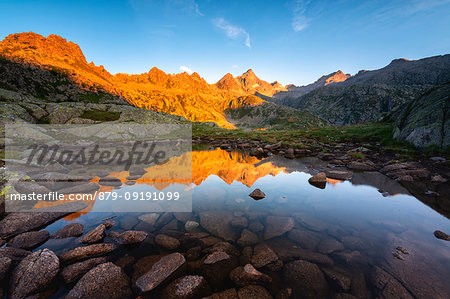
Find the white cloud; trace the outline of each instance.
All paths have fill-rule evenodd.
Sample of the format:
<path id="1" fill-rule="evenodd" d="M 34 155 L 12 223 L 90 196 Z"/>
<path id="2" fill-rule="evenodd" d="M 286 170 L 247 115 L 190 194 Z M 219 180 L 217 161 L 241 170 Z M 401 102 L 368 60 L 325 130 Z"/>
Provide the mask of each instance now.
<path id="1" fill-rule="evenodd" d="M 295 2 L 295 6 L 293 12 L 293 19 L 291 24 L 294 31 L 301 31 L 307 27 L 308 25 L 308 19 L 305 15 L 306 9 L 306 7 L 309 3 L 309 1 L 298 0 Z"/>
<path id="2" fill-rule="evenodd" d="M 193 73 L 192 69 L 186 66 L 183 66 L 183 65 L 179 67 L 179 70 L 183 72 L 188 72 L 186 73 L 191 74 Z"/>
<path id="3" fill-rule="evenodd" d="M 240 67 L 236 64 L 233 64 L 232 66 L 233 68 L 237 68 Z"/>
<path id="4" fill-rule="evenodd" d="M 194 15 L 203 16 L 204 16 L 202 12 L 200 11 L 198 3 L 194 0 L 171 0 L 170 2 L 179 7 L 183 9 L 190 14 Z"/>
<path id="5" fill-rule="evenodd" d="M 220 29 L 224 31 L 229 38 L 236 39 L 240 37 L 244 37 L 245 39 L 245 44 L 249 49 L 251 46 L 250 40 L 250 36 L 249 34 L 246 30 L 240 27 L 232 25 L 223 18 L 218 18 L 213 20 L 214 25 Z"/>

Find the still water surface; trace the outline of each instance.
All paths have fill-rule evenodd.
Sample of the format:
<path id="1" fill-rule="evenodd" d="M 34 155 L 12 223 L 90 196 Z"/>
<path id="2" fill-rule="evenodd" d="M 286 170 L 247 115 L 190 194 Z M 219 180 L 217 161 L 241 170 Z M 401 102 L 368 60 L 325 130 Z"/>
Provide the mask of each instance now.
<path id="1" fill-rule="evenodd" d="M 320 189 L 309 184 L 308 179 L 327 164 L 314 158 L 292 160 L 276 157 L 262 160 L 237 152 L 228 152 L 218 149 L 209 151 L 192 151 L 192 181 L 149 185 L 143 180 L 132 186 L 123 185 L 117 191 L 193 190 L 192 213 L 170 215 L 164 227 L 155 228 L 137 218 L 147 213 L 96 212 L 97 208 L 103 212 L 108 202 L 95 201 L 83 212 L 70 215 L 45 228 L 52 233 L 71 222 L 83 223 L 86 232 L 100 224 L 104 218 L 114 216 L 116 224 L 108 231 L 145 230 L 155 235 L 162 232 L 176 237 L 185 233 L 184 223 L 187 219 L 201 223 L 197 231 L 209 232 L 200 219 L 202 213 L 214 211 L 223 216 L 218 222 L 227 227 L 227 233 L 208 232 L 217 237 L 227 239 L 231 232 L 234 239 L 230 241 L 242 252 L 243 247 L 236 242 L 245 228 L 251 231 L 259 238 L 258 243 L 265 243 L 275 251 L 284 265 L 294 260 L 305 259 L 317 264 L 321 270 L 337 269 L 352 283 L 343 289 L 329 282 L 332 293 L 347 292 L 359 297 L 374 297 L 382 293 L 374 276 L 376 269 L 381 268 L 399 281 L 414 297 L 426 297 L 433 293 L 435 298 L 450 298 L 450 242 L 436 239 L 433 234 L 434 230 L 450 231 L 450 221 L 414 197 L 398 183 L 377 172 L 355 173 L 351 181 L 328 180 L 325 189 Z M 126 255 L 133 256 L 136 261 L 145 256 L 159 254 L 167 252 L 146 240 L 142 245 L 131 247 L 122 247 L 109 257 L 113 262 Z M 294 225 L 280 235 L 264 241 L 268 215 L 292 218 Z M 283 278 L 283 268 L 275 269 L 258 269 L 274 277 L 272 284 L 268 288 L 274 296 L 283 288 L 297 286 Z M 81 245 L 74 239 L 50 240 L 40 247 L 52 249 L 58 254 Z M 266 198 L 256 201 L 247 195 L 257 187 L 266 194 Z M 233 226 L 226 219 L 231 220 L 245 216 L 247 225 Z M 55 297 L 63 295 L 68 290 L 62 285 Z M 397 252 L 398 245 L 407 250 L 408 254 Z M 184 253 L 189 248 L 187 244 L 177 250 Z M 125 270 L 132 276 L 133 265 Z M 229 280 L 224 287 L 233 287 L 233 283 Z M 106 237 L 105 242 L 114 242 Z M 115 174 L 122 179 L 126 176 Z M 245 258 L 241 258 L 241 263 L 245 263 Z"/>

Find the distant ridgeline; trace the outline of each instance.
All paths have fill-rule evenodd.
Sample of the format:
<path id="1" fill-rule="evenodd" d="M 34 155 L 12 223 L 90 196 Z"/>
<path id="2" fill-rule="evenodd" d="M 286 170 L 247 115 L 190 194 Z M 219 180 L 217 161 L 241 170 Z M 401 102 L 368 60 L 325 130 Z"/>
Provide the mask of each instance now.
<path id="1" fill-rule="evenodd" d="M 137 75 L 121 74 L 112 75 L 103 67 L 87 61 L 78 45 L 56 35 L 43 36 L 31 32 L 8 35 L 0 44 L 0 99 L 2 103 L 2 122 L 61 123 L 93 123 L 105 121 L 152 123 L 176 123 L 192 121 L 207 122 L 226 128 L 261 129 L 299 129 L 330 124 L 340 125 L 371 121 L 385 120 L 398 122 L 395 137 L 412 142 L 418 146 L 437 145 L 441 147 L 449 147 L 448 83 L 450 79 L 450 55 L 432 57 L 413 61 L 398 58 L 382 69 L 371 71 L 361 71 L 353 76 L 339 71 L 323 76 L 312 84 L 298 87 L 293 85 L 283 86 L 277 82 L 269 83 L 258 78 L 251 69 L 240 76 L 235 77 L 228 73 L 215 84 L 208 84 L 198 73 L 167 74 L 154 66 L 149 72 Z M 432 111 L 438 112 L 431 118 Z"/>
<path id="2" fill-rule="evenodd" d="M 436 145 L 447 148 L 450 144 L 449 138 L 449 99 L 448 84 L 450 80 L 450 54 L 432 57 L 412 61 L 401 59 L 393 60 L 389 65 L 378 70 L 368 71 L 361 71 L 341 82 L 329 85 L 319 84 L 326 76 L 311 85 L 295 88 L 289 87 L 287 91 L 274 94 L 273 102 L 308 111 L 323 118 L 332 124 L 337 125 L 353 124 L 363 122 L 386 120 L 396 122 L 398 126 L 395 133 L 395 137 L 411 142 L 417 146 L 422 147 L 430 145 Z"/>

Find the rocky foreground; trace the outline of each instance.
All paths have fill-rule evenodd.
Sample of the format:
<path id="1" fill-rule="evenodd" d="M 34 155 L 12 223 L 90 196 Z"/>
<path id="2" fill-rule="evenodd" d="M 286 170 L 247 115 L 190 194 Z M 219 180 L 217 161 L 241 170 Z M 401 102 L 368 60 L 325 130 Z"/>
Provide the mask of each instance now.
<path id="1" fill-rule="evenodd" d="M 0 222 L 0 242 L 6 245 L 0 249 L 0 276 L 2 292 L 11 298 L 47 298 L 51 296 L 73 298 L 294 298 L 448 298 L 450 290 L 445 282 L 446 264 L 436 266 L 436 261 L 424 253 L 424 245 L 411 242 L 410 230 L 402 224 L 384 224 L 388 240 L 383 248 L 375 247 L 370 235 L 371 224 L 367 234 L 363 226 L 356 232 L 344 225 L 336 224 L 331 228 L 322 220 L 305 213 L 294 213 L 286 217 L 261 210 L 238 210 L 230 206 L 229 210 L 213 210 L 205 209 L 191 213 L 131 213 L 119 216 L 114 215 L 104 218 L 94 212 L 87 223 L 73 222 L 50 234 L 46 227 L 61 218 L 70 214 L 63 208 L 42 208 L 34 213 L 11 213 L 4 216 Z M 310 183 L 319 186 L 329 178 L 345 180 L 352 176 L 352 171 L 331 169 L 311 177 Z M 399 164 L 384 165 L 382 172 L 399 177 L 405 176 L 419 177 L 421 172 Z M 348 166 L 356 171 L 365 168 L 376 169 L 376 163 L 349 161 Z M 67 211 L 83 210 L 87 205 L 81 202 L 68 203 Z M 264 200 L 264 191 L 257 189 L 248 195 L 257 200 Z M 442 242 L 450 240 L 445 232 L 437 231 L 433 234 Z M 282 151 L 282 147 L 272 148 L 269 152 Z"/>

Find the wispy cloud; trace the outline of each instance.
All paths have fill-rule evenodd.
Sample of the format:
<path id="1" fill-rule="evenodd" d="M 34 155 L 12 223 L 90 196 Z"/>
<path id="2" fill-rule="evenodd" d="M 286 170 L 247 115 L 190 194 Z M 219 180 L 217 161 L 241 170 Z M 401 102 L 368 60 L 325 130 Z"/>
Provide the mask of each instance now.
<path id="1" fill-rule="evenodd" d="M 193 73 L 192 69 L 186 66 L 183 65 L 179 67 L 179 70 L 183 72 L 188 72 L 186 73 L 191 74 Z"/>
<path id="2" fill-rule="evenodd" d="M 291 24 L 294 31 L 301 31 L 305 29 L 308 25 L 308 23 L 309 19 L 307 18 L 305 14 L 307 5 L 309 4 L 309 1 L 300 0 L 296 0 L 298 1 L 295 1 L 295 5 L 293 11 L 293 17 L 292 22 Z"/>
<path id="3" fill-rule="evenodd" d="M 171 0 L 174 4 L 182 8 L 189 13 L 192 14 L 200 16 L 204 16 L 204 14 L 200 11 L 198 3 L 194 0 Z"/>
<path id="4" fill-rule="evenodd" d="M 377 21 L 389 21 L 396 18 L 401 17 L 409 17 L 415 14 L 423 12 L 448 4 L 450 4 L 450 0 L 413 0 L 406 3 L 402 1 L 398 1 L 386 2 L 386 5 L 380 7 L 373 12 L 372 15 Z"/>
<path id="5" fill-rule="evenodd" d="M 218 18 L 213 20 L 214 25 L 218 28 L 224 31 L 229 38 L 233 39 L 237 39 L 241 37 L 245 37 L 245 45 L 249 48 L 251 48 L 250 36 L 248 32 L 244 29 L 242 28 L 231 24 L 223 18 Z"/>

